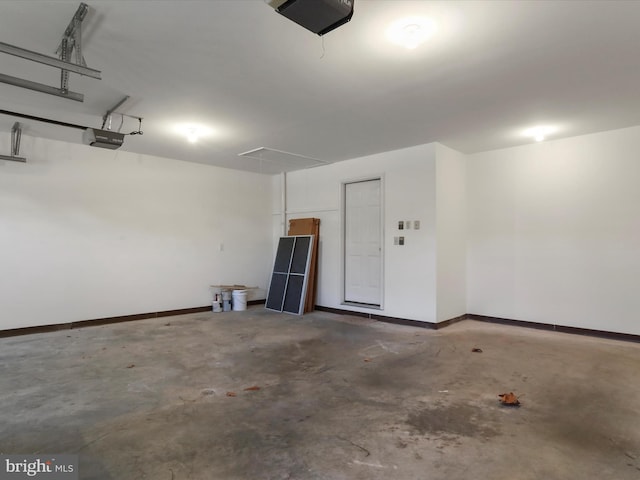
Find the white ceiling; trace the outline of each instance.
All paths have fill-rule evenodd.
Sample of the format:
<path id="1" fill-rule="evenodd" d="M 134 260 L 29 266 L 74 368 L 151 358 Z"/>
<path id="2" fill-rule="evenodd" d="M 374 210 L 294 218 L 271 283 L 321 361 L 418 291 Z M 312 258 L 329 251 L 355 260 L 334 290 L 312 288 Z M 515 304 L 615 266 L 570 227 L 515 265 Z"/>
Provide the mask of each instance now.
<path id="1" fill-rule="evenodd" d="M 83 47 L 87 66 L 102 71 L 102 81 L 70 74 L 70 89 L 85 94 L 84 104 L 0 83 L 1 109 L 100 128 L 104 112 L 127 94 L 132 98 L 118 111 L 144 117 L 143 136 L 126 137 L 123 150 L 264 173 L 279 171 L 270 161 L 239 157 L 239 153 L 262 147 L 289 152 L 327 163 L 434 141 L 468 153 L 512 146 L 530 142 L 520 131 L 537 124 L 550 124 L 559 128 L 553 139 L 640 124 L 640 1 L 446 1 L 356 0 L 353 20 L 321 38 L 278 14 L 262 0 L 160 1 L 88 1 L 91 10 L 83 25 Z M 80 1 L 1 0 L 0 5 L 0 41 L 52 56 Z M 407 50 L 387 42 L 384 33 L 387 24 L 406 15 L 428 16 L 438 24 L 438 33 L 418 49 Z M 0 73 L 59 86 L 59 70 L 0 53 Z M 80 142 L 82 132 L 23 119 L 24 134 Z M 171 130 L 178 122 L 202 122 L 214 130 L 214 134 L 192 145 Z M 16 118 L 0 115 L 0 135 L 7 135 Z M 135 131 L 138 123 L 128 118 L 121 131 Z"/>

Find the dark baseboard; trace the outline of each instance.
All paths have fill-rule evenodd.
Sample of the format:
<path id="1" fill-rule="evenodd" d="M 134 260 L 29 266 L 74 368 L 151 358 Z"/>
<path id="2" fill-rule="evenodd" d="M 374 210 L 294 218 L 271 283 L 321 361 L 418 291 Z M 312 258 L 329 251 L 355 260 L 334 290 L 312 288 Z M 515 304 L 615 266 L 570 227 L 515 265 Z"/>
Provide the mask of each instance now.
<path id="1" fill-rule="evenodd" d="M 186 314 L 206 312 L 211 311 L 212 306 L 205 306 L 203 307 L 198 307 L 163 311 L 113 317 L 109 317 L 58 324 L 19 328 L 4 330 L 0 330 L 0 338 L 49 332 L 74 329 L 95 326 L 134 321 L 147 319 Z"/>
<path id="2" fill-rule="evenodd" d="M 439 330 L 466 319 L 497 324 L 515 326 L 587 336 L 640 343 L 640 335 L 631 334 L 542 323 L 473 314 L 465 314 L 441 322 L 435 323 L 382 315 L 321 306 L 315 306 L 316 310 L 342 315 L 347 315 L 370 319 L 387 323 Z M 148 319 L 196 313 L 211 312 L 211 306 L 197 307 L 120 316 L 95 319 L 57 324 L 0 330 L 0 338 L 58 331 Z M 247 305 L 265 305 L 265 299 L 248 301 Z"/>
<path id="3" fill-rule="evenodd" d="M 509 325 L 548 331 L 553 331 L 572 334 L 602 338 L 640 343 L 640 335 L 615 332 L 558 325 L 518 320 L 508 319 L 503 318 L 472 314 L 467 314 L 466 317 L 471 320 L 504 325 Z"/>
<path id="4" fill-rule="evenodd" d="M 408 319 L 397 317 L 384 316 L 384 315 L 371 314 L 370 318 L 381 322 L 399 325 L 411 326 L 416 327 L 430 329 L 434 330 L 439 328 L 438 324 L 430 322 Z"/>
<path id="5" fill-rule="evenodd" d="M 408 319 L 397 317 L 391 317 L 372 313 L 368 313 L 322 306 L 316 306 L 315 310 L 322 311 L 342 315 L 347 315 L 361 317 L 388 323 L 411 326 L 430 329 L 436 329 L 439 327 L 434 323 Z"/>
<path id="6" fill-rule="evenodd" d="M 439 322 L 436 325 L 436 329 L 441 329 L 464 320 L 469 319 L 468 314 L 463 314 L 463 315 Z"/>
<path id="7" fill-rule="evenodd" d="M 328 307 L 316 306 L 316 310 L 338 314 L 355 316 L 367 318 L 388 323 L 438 330 L 467 319 L 490 323 L 530 328 L 548 331 L 552 331 L 624 341 L 640 343 L 640 335 L 581 328 L 525 321 L 480 315 L 472 314 L 465 314 L 437 323 L 419 321 L 395 317 L 391 317 L 370 313 L 366 313 Z"/>
<path id="8" fill-rule="evenodd" d="M 67 330 L 71 328 L 71 323 L 67 323 L 65 324 L 58 324 L 38 326 L 17 328 L 12 329 L 0 330 L 0 338 L 34 334 L 52 332 L 52 331 Z"/>
<path id="9" fill-rule="evenodd" d="M 94 319 L 58 324 L 28 327 L 0 330 L 0 338 L 49 332 L 74 329 L 95 326 L 134 321 L 171 316 L 208 312 L 212 311 L 212 306 L 204 306 L 200 307 L 196 307 L 155 312 Z M 252 300 L 247 302 L 247 305 L 260 305 L 265 303 L 264 299 L 260 300 Z"/>

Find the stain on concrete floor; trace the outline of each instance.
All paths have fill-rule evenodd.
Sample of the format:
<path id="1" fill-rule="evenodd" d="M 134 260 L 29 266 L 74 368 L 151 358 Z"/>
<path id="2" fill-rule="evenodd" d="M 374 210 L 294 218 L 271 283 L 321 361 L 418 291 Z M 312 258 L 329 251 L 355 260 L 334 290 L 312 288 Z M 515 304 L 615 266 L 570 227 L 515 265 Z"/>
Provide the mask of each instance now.
<path id="1" fill-rule="evenodd" d="M 437 405 L 409 413 L 406 423 L 415 430 L 418 434 L 427 436 L 450 435 L 470 437 L 485 439 L 496 436 L 498 432 L 495 427 L 487 425 L 487 408 L 475 407 L 461 403 L 454 403 L 449 405 Z"/>

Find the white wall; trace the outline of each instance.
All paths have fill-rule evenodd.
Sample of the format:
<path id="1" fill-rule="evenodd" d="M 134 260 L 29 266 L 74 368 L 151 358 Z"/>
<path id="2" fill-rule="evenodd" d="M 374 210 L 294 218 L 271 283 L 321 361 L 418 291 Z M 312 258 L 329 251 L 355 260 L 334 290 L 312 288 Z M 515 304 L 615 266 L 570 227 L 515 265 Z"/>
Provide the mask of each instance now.
<path id="1" fill-rule="evenodd" d="M 211 301 L 209 285 L 219 283 L 240 283 L 263 288 L 254 298 L 264 298 L 272 261 L 271 209 L 271 177 L 160 158 L 106 150 L 22 136 L 21 153 L 28 157 L 28 164 L 0 161 L 0 329 L 50 324 L 208 305 Z M 10 151 L 8 135 L 0 138 L 0 151 Z"/>
<path id="2" fill-rule="evenodd" d="M 436 322 L 435 272 L 436 266 L 435 144 L 428 144 L 359 158 L 311 169 L 293 172 L 287 175 L 287 219 L 310 217 L 320 218 L 319 268 L 317 305 L 431 322 Z M 382 311 L 378 310 L 341 305 L 341 183 L 346 181 L 382 177 L 384 201 L 384 307 Z M 421 220 L 422 230 L 397 230 L 398 220 Z M 393 236 L 405 235 L 406 246 L 393 246 Z M 274 213 L 274 226 L 278 222 Z"/>
<path id="3" fill-rule="evenodd" d="M 438 144 L 428 144 L 287 174 L 288 219 L 314 216 L 321 219 L 318 305 L 431 322 L 446 320 L 466 312 L 520 320 L 639 334 L 637 280 L 640 270 L 640 127 L 626 129 L 466 156 Z M 211 283 L 242 283 L 266 288 L 273 261 L 274 241 L 282 232 L 280 176 L 270 177 L 166 159 L 98 149 L 23 136 L 21 150 L 30 160 L 26 165 L 0 160 L 0 329 L 4 329 L 209 305 Z M 382 311 L 341 305 L 341 182 L 374 177 L 384 178 L 384 307 Z M 397 220 L 421 220 L 421 230 L 397 231 Z M 0 136 L 0 151 L 9 152 L 9 136 Z M 406 246 L 393 246 L 393 237 L 403 234 Z M 265 298 L 263 289 L 251 298 Z"/>
<path id="4" fill-rule="evenodd" d="M 529 321 L 635 334 L 640 334 L 638 280 L 640 276 L 640 126 L 625 129 L 477 154 L 468 156 L 467 169 L 469 243 L 467 279 L 469 313 Z"/>
<path id="5" fill-rule="evenodd" d="M 466 284 L 466 252 L 467 248 L 466 217 L 466 156 L 441 144 L 436 144 L 436 194 L 437 216 L 436 228 L 437 236 L 437 318 L 438 322 L 458 317 L 467 313 Z"/>

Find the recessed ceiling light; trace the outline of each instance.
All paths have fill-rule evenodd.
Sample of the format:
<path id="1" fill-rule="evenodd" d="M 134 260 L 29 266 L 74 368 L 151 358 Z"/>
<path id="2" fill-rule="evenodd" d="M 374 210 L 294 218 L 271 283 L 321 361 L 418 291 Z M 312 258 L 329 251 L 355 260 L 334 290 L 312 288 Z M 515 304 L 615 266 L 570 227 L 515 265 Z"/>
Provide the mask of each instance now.
<path id="1" fill-rule="evenodd" d="M 427 40 L 435 33 L 436 29 L 435 23 L 429 19 L 421 17 L 409 17 L 398 20 L 390 25 L 386 32 L 387 38 L 393 43 L 404 47 L 408 49 L 414 49 Z"/>
<path id="2" fill-rule="evenodd" d="M 175 131 L 181 135 L 185 136 L 187 140 L 191 143 L 196 143 L 202 138 L 210 136 L 212 134 L 212 130 L 208 127 L 201 124 L 191 123 L 180 124 L 175 126 Z"/>
<path id="3" fill-rule="evenodd" d="M 547 126 L 536 126 L 523 131 L 523 136 L 534 138 L 538 142 L 544 141 L 549 134 L 553 133 L 557 130 L 555 127 Z"/>

